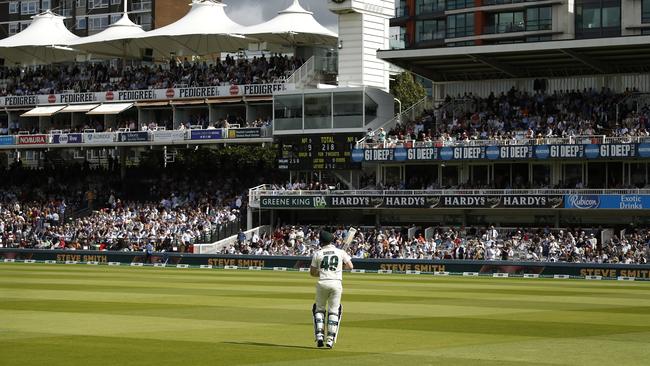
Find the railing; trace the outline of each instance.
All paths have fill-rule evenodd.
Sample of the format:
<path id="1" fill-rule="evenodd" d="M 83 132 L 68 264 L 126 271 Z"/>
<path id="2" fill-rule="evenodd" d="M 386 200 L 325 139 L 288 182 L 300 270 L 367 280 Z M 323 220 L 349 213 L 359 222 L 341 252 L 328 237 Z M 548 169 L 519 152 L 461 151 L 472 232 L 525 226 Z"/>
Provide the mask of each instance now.
<path id="1" fill-rule="evenodd" d="M 429 97 L 425 97 L 420 100 L 405 110 L 399 113 L 392 118 L 381 125 L 376 129 L 392 127 L 392 125 L 398 123 L 402 121 L 404 117 L 409 117 L 410 120 L 414 119 L 416 114 L 420 114 L 426 109 Z M 363 137 L 362 139 L 357 142 L 357 145 L 364 143 L 367 137 Z"/>
<path id="2" fill-rule="evenodd" d="M 289 84 L 295 84 L 298 86 L 302 86 L 306 84 L 312 80 L 315 72 L 315 56 L 312 56 L 302 65 L 297 69 L 287 78 L 285 82 Z"/>
<path id="3" fill-rule="evenodd" d="M 426 141 L 400 140 L 394 141 L 387 139 L 385 141 L 373 142 L 366 142 L 365 138 L 361 140 L 357 143 L 356 148 L 363 149 L 409 147 L 407 148 L 430 147 L 438 147 L 491 146 L 502 146 L 543 145 L 566 145 L 613 144 L 650 143 L 650 136 L 609 137 L 604 135 L 597 135 L 595 136 L 549 137 L 529 139 L 524 138 L 520 139 L 499 140 L 485 139 L 461 141 L 448 141 L 438 140 Z"/>
<path id="4" fill-rule="evenodd" d="M 505 33 L 522 32 L 526 30 L 523 22 L 518 22 L 516 23 L 502 23 L 494 25 L 485 26 L 483 30 L 483 34 L 498 34 Z"/>

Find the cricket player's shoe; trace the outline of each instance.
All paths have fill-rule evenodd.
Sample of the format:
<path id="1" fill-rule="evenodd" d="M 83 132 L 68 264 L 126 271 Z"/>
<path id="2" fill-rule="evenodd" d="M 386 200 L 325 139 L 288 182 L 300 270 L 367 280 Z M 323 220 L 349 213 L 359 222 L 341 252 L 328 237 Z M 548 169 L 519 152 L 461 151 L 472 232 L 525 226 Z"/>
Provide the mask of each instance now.
<path id="1" fill-rule="evenodd" d="M 327 348 L 333 348 L 334 342 L 334 341 L 333 337 L 328 336 L 327 339 L 326 344 Z"/>
<path id="2" fill-rule="evenodd" d="M 315 338 L 318 347 L 323 347 L 324 337 L 324 325 L 325 313 L 316 310 L 316 304 L 314 304 L 312 310 L 313 314 L 314 326 Z"/>

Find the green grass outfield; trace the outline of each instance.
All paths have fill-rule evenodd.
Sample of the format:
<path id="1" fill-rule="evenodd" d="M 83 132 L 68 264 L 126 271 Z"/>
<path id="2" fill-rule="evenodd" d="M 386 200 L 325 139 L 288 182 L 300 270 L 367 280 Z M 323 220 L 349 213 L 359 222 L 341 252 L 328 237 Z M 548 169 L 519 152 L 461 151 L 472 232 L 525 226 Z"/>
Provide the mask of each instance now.
<path id="1" fill-rule="evenodd" d="M 345 274 L 343 299 L 344 313 L 338 343 L 332 350 L 314 348 L 311 309 L 315 282 L 306 273 L 262 271 L 124 267 L 3 263 L 0 267 L 0 365 L 252 365 L 455 365 L 650 365 L 650 283 L 544 279 L 511 279 L 362 274 Z"/>

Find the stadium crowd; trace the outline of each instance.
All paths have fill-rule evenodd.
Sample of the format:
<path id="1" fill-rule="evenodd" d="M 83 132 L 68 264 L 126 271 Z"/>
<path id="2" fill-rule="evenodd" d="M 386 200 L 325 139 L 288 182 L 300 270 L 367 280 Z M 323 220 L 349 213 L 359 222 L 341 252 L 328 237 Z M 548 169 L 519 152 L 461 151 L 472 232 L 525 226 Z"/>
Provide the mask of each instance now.
<path id="1" fill-rule="evenodd" d="M 449 228 L 437 227 L 430 238 L 424 239 L 424 233 L 420 231 L 412 238 L 408 238 L 407 229 L 393 228 L 364 228 L 358 232 L 348 250 L 351 256 L 358 258 L 414 259 L 505 260 L 543 261 L 551 262 L 610 263 L 647 264 L 650 242 L 650 230 L 634 230 L 621 236 L 614 235 L 603 243 L 595 230 L 534 228 L 501 229 L 492 226 L 484 228 Z M 310 256 L 318 247 L 318 228 L 298 225 L 281 227 L 270 233 L 264 233 L 239 242 L 223 250 L 223 254 L 284 255 Z M 334 231 L 339 245 L 349 233 L 343 227 Z"/>
<path id="2" fill-rule="evenodd" d="M 599 91 L 593 89 L 556 91 L 548 94 L 539 90 L 533 93 L 512 88 L 509 92 L 496 95 L 492 92 L 486 99 L 470 94 L 454 97 L 447 96 L 441 106 L 433 111 L 427 111 L 420 117 L 410 121 L 403 121 L 388 131 L 381 128 L 377 130 L 368 130 L 365 141 L 376 147 L 386 146 L 390 147 L 414 141 L 419 142 L 425 146 L 444 146 L 480 140 L 488 140 L 506 143 L 541 142 L 549 138 L 566 138 L 575 143 L 582 143 L 575 137 L 582 136 L 635 137 L 650 137 L 650 109 L 647 105 L 631 106 L 625 101 L 637 91 L 631 89 L 621 93 L 615 93 L 606 87 Z"/>
<path id="3" fill-rule="evenodd" d="M 106 63 L 93 63 L 61 65 L 47 65 L 30 68 L 12 67 L 0 69 L 0 77 L 3 81 L 0 96 L 15 95 L 54 94 L 68 92 L 80 93 L 125 90 L 162 89 L 180 87 L 189 87 L 281 83 L 303 64 L 303 59 L 279 55 L 255 57 L 251 59 L 228 56 L 223 59 L 217 59 L 212 62 L 189 62 L 186 57 L 183 61 L 174 59 L 167 65 L 150 65 L 146 64 L 121 68 L 111 66 Z"/>

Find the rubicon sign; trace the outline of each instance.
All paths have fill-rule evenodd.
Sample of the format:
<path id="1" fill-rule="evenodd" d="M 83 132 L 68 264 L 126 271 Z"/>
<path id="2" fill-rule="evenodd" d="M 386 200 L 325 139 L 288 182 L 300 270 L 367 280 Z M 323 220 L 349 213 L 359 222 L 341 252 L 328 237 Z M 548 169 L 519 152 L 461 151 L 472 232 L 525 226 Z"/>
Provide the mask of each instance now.
<path id="1" fill-rule="evenodd" d="M 238 95 L 239 93 L 239 86 L 237 85 L 232 85 L 229 90 L 231 96 L 232 95 Z"/>
<path id="2" fill-rule="evenodd" d="M 48 103 L 55 103 L 56 101 L 56 95 L 52 94 L 51 94 L 49 95 L 48 96 Z"/>
<path id="3" fill-rule="evenodd" d="M 105 95 L 106 100 L 108 101 L 112 101 L 114 99 L 114 95 L 113 91 L 107 91 Z"/>
<path id="4" fill-rule="evenodd" d="M 168 89 L 167 89 L 165 94 L 167 98 L 173 98 L 175 94 L 175 93 L 174 89 L 170 88 Z"/>

